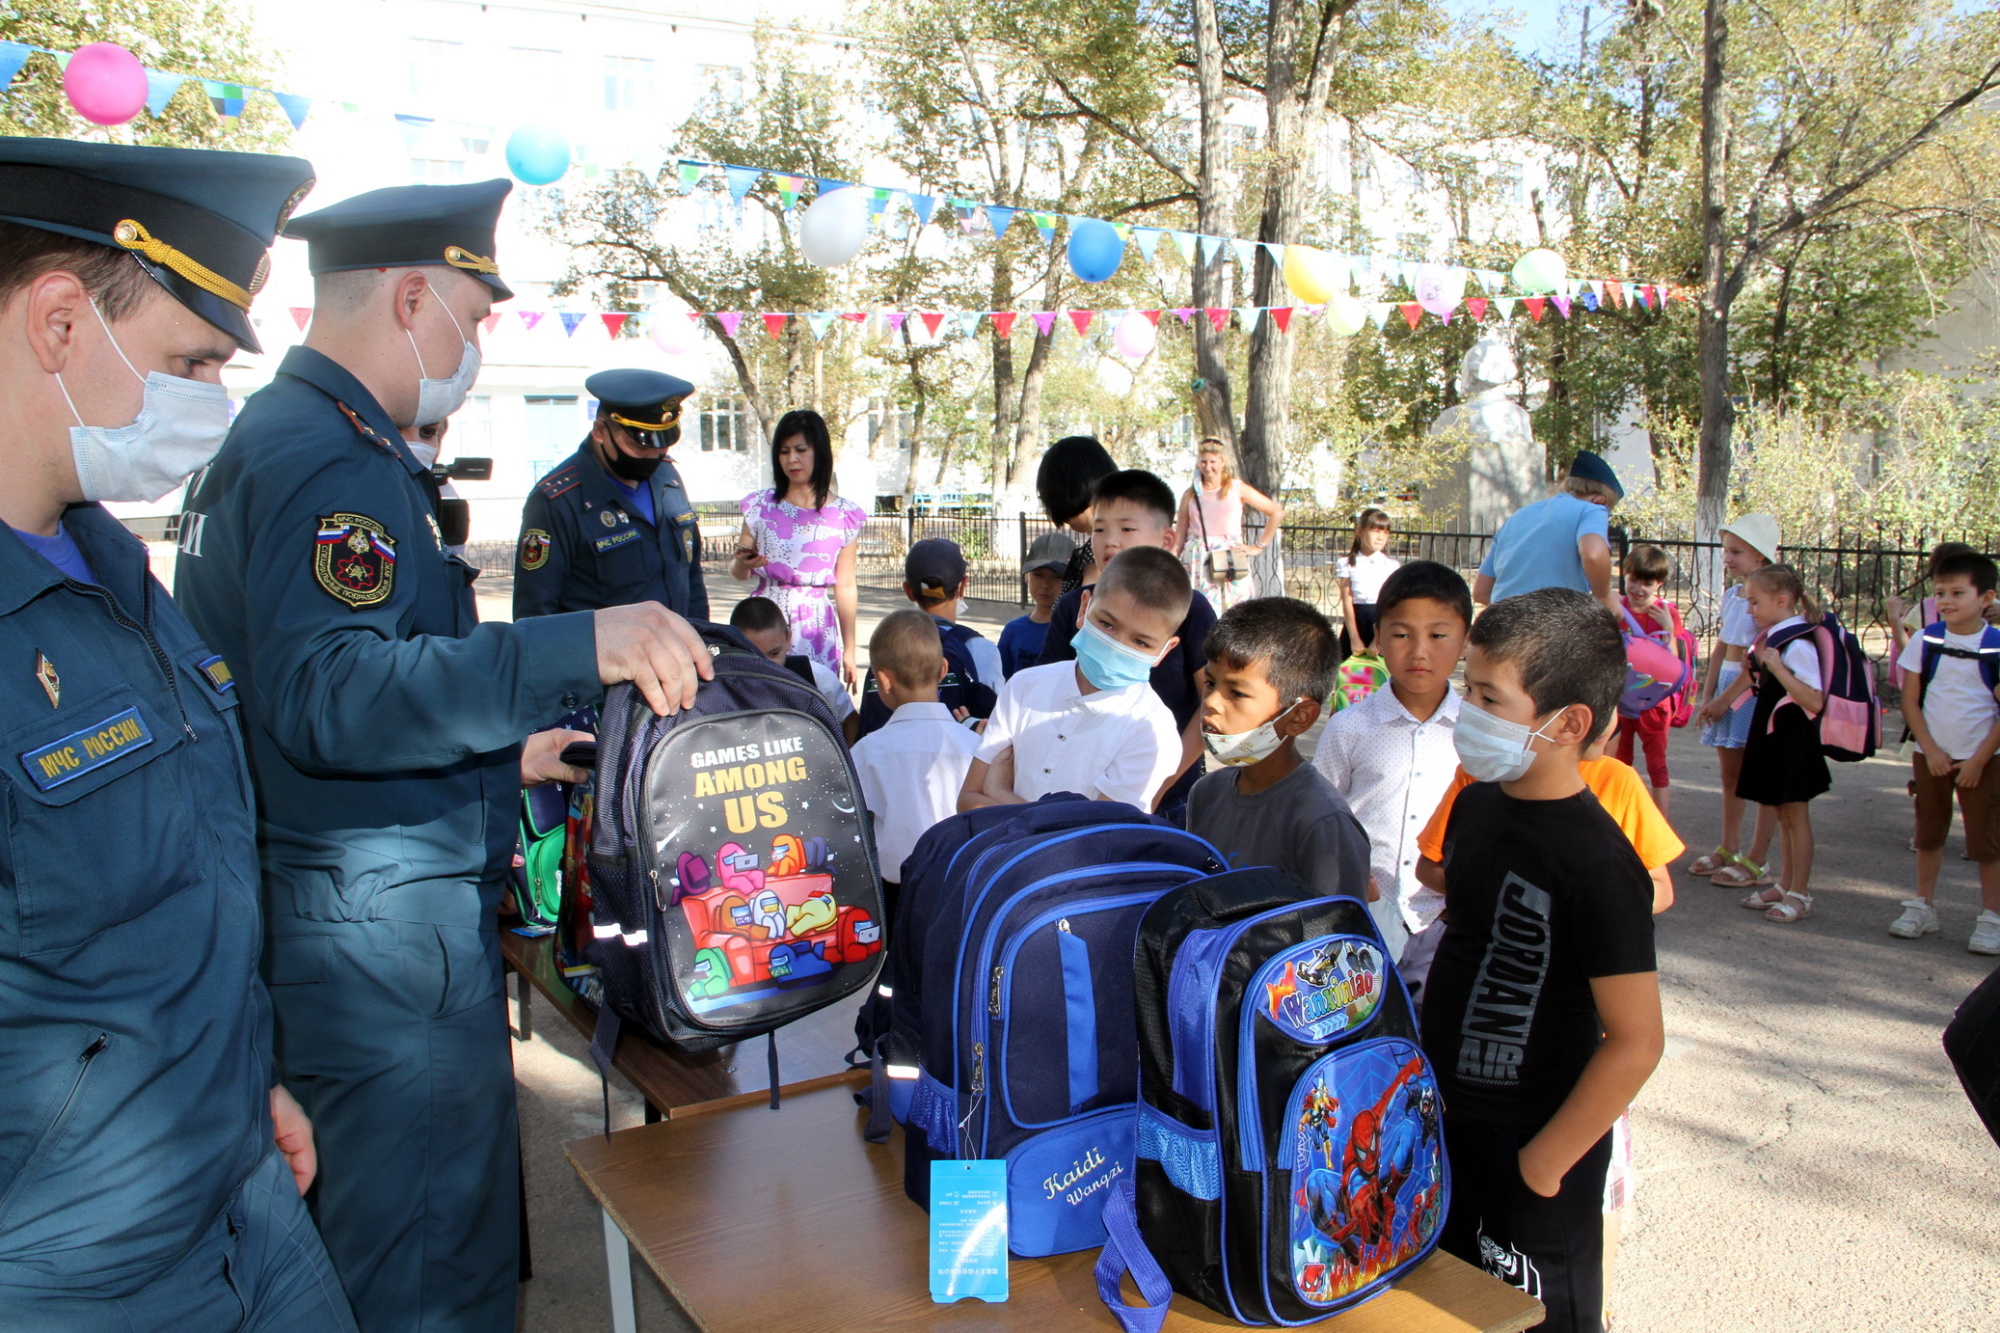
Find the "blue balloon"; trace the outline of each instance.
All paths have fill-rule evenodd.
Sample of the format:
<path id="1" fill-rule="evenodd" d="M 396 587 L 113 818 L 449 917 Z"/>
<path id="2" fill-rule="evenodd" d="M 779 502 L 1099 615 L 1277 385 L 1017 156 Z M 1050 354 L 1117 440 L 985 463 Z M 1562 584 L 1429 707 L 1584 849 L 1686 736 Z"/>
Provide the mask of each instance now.
<path id="1" fill-rule="evenodd" d="M 1100 283 L 1112 277 L 1121 265 L 1126 246 L 1125 240 L 1110 223 L 1096 219 L 1084 219 L 1073 223 L 1068 242 L 1068 261 L 1073 273 L 1083 282 Z"/>
<path id="2" fill-rule="evenodd" d="M 568 170 L 571 160 L 571 149 L 568 139 L 560 130 L 544 125 L 525 125 L 515 130 L 508 139 L 505 152 L 508 169 L 521 181 L 530 185 L 547 185 L 559 180 Z"/>

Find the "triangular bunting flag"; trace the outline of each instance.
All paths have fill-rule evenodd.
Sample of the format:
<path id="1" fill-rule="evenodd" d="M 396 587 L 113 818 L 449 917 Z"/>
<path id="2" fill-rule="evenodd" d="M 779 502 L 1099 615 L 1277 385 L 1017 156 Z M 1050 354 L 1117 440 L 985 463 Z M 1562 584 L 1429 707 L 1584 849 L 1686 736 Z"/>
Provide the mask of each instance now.
<path id="1" fill-rule="evenodd" d="M 403 140 L 407 149 L 414 149 L 418 142 L 433 123 L 433 118 L 397 113 L 394 118 L 401 130 Z"/>
<path id="2" fill-rule="evenodd" d="M 481 328 L 488 334 L 494 333 L 502 319 L 501 312 L 495 311 L 480 321 Z"/>
<path id="3" fill-rule="evenodd" d="M 0 92 L 12 82 L 33 50 L 30 46 L 17 42 L 0 40 Z"/>
<path id="4" fill-rule="evenodd" d="M 816 342 L 823 340 L 834 324 L 836 317 L 833 312 L 808 312 L 805 317 L 814 334 Z"/>
<path id="5" fill-rule="evenodd" d="M 1494 302 L 1502 321 L 1510 321 L 1514 312 L 1517 302 L 1517 298 L 1505 297 L 1495 297 Z"/>
<path id="6" fill-rule="evenodd" d="M 244 109 L 246 98 L 245 89 L 240 85 L 208 80 L 201 80 L 217 114 L 229 118 L 239 117 Z M 397 120 L 404 119 L 398 115 Z"/>
<path id="7" fill-rule="evenodd" d="M 1253 306 L 1245 306 L 1237 309 L 1237 314 L 1243 330 L 1247 333 L 1254 332 L 1261 312 L 1259 307 Z"/>
<path id="8" fill-rule="evenodd" d="M 680 192 L 685 195 L 691 192 L 699 181 L 704 171 L 704 164 L 683 158 L 678 165 L 678 184 Z"/>
<path id="9" fill-rule="evenodd" d="M 306 327 L 312 315 L 312 307 L 290 307 L 290 312 L 298 329 L 302 332 Z"/>
<path id="10" fill-rule="evenodd" d="M 1092 321 L 1095 312 L 1090 310 L 1072 310 L 1068 312 L 1070 320 L 1080 335 L 1086 333 Z"/>
<path id="11" fill-rule="evenodd" d="M 1037 327 L 1040 334 L 1045 337 L 1052 334 L 1054 323 L 1057 317 L 1055 312 L 1032 312 L 1031 317 Z"/>
<path id="12" fill-rule="evenodd" d="M 558 312 L 559 316 L 564 328 L 566 336 L 572 336 L 585 317 L 584 313 Z"/>
<path id="13" fill-rule="evenodd" d="M 1011 331 L 1017 317 L 1017 312 L 993 312 L 990 317 L 996 330 L 1003 339 L 1011 336 Z"/>
<path id="14" fill-rule="evenodd" d="M 918 218 L 920 226 L 929 226 L 937 204 L 937 196 L 930 194 L 911 194 L 909 197 L 911 205 Z"/>
<path id="15" fill-rule="evenodd" d="M 848 187 L 847 182 L 824 178 L 816 178 L 816 196 L 822 196 L 837 189 Z"/>
<path id="16" fill-rule="evenodd" d="M 1417 302 L 1400 303 L 1399 308 L 1410 329 L 1414 331 L 1418 326 L 1424 313 L 1422 305 Z"/>
<path id="17" fill-rule="evenodd" d="M 957 330 L 961 336 L 969 337 L 977 334 L 979 324 L 983 316 L 981 312 L 960 312 L 956 318 Z"/>
<path id="18" fill-rule="evenodd" d="M 1190 263 L 1194 262 L 1197 251 L 1197 238 L 1195 234 L 1190 232 L 1177 230 L 1170 233 L 1182 254 L 1184 260 Z"/>
<path id="19" fill-rule="evenodd" d="M 1004 207 L 988 204 L 984 210 L 989 224 L 996 239 L 1003 239 L 1008 227 L 1018 210 L 1010 207 Z"/>
<path id="20" fill-rule="evenodd" d="M 1464 302 L 1466 308 L 1475 322 L 1483 320 L 1489 306 L 1488 299 L 1481 297 L 1467 297 Z"/>
<path id="21" fill-rule="evenodd" d="M 1257 242 L 1241 239 L 1236 239 L 1230 242 L 1239 265 L 1246 277 L 1253 274 L 1257 247 Z"/>
<path id="22" fill-rule="evenodd" d="M 1586 290 L 1581 293 L 1580 299 L 1586 309 L 1593 312 L 1600 308 L 1600 297 L 1595 291 Z M 1568 312 L 1564 312 L 1566 318 Z"/>
<path id="23" fill-rule="evenodd" d="M 1288 332 L 1291 318 L 1293 314 L 1293 307 L 1273 307 L 1270 312 L 1271 318 L 1282 334 Z"/>
<path id="24" fill-rule="evenodd" d="M 1045 242 L 1053 242 L 1056 231 L 1056 216 L 1050 213 L 1036 212 L 1031 215 L 1037 228 Z"/>
<path id="25" fill-rule="evenodd" d="M 919 319 L 931 337 L 935 338 L 945 317 L 943 312 L 919 312 Z"/>
<path id="26" fill-rule="evenodd" d="M 797 175 L 785 174 L 777 174 L 776 179 L 782 209 L 789 211 L 796 204 L 803 179 Z"/>
<path id="27" fill-rule="evenodd" d="M 1185 325 L 1189 323 L 1194 312 L 1193 308 L 1189 307 L 1181 307 L 1172 309 L 1172 313 Z"/>
<path id="28" fill-rule="evenodd" d="M 885 187 L 862 187 L 871 189 L 869 209 L 871 215 L 879 216 L 885 212 L 895 192 Z"/>
<path id="29" fill-rule="evenodd" d="M 1649 297 L 1649 286 L 1640 283 L 1634 290 L 1634 299 L 1644 308 L 1649 310 L 1653 307 Z"/>
<path id="30" fill-rule="evenodd" d="M 524 310 L 516 312 L 519 316 L 525 331 L 532 331 L 542 319 L 545 312 Z"/>
<path id="31" fill-rule="evenodd" d="M 1112 226 L 1115 234 L 1122 240 L 1129 241 L 1133 229 L 1131 224 L 1122 222 L 1112 222 Z"/>
<path id="32" fill-rule="evenodd" d="M 1556 293 L 1549 298 L 1561 316 L 1566 319 L 1571 316 L 1571 303 L 1570 298 Z"/>
<path id="33" fill-rule="evenodd" d="M 1370 317 L 1379 331 L 1384 330 L 1388 319 L 1396 307 L 1391 303 L 1383 302 L 1371 303 L 1370 310 Z"/>
<path id="34" fill-rule="evenodd" d="M 1145 260 L 1150 262 L 1154 260 L 1159 240 L 1162 233 L 1160 229 L 1147 227 L 1134 229 L 1134 237 Z"/>
<path id="35" fill-rule="evenodd" d="M 1215 332 L 1221 332 L 1227 325 L 1231 312 L 1228 308 L 1216 307 L 1205 308 L 1205 312 Z"/>
<path id="36" fill-rule="evenodd" d="M 1163 311 L 1159 309 L 1151 309 L 1142 312 L 1156 328 L 1159 324 Z"/>
<path id="37" fill-rule="evenodd" d="M 724 170 L 729 192 L 733 201 L 740 204 L 762 173 L 756 168 L 737 166 L 725 166 Z"/>
<path id="38" fill-rule="evenodd" d="M 1225 238 L 1205 234 L 1201 234 L 1199 238 L 1202 262 L 1212 263 L 1225 244 Z"/>
<path id="39" fill-rule="evenodd" d="M 760 316 L 768 334 L 773 338 L 779 338 L 782 334 L 788 315 L 781 313 L 766 313 Z"/>
<path id="40" fill-rule="evenodd" d="M 1273 263 L 1281 274 L 1283 270 L 1285 246 L 1276 243 L 1266 242 L 1259 242 L 1261 246 L 1269 255 Z"/>
<path id="41" fill-rule="evenodd" d="M 840 318 L 847 321 L 857 323 L 865 322 L 867 316 L 867 312 L 857 311 L 840 312 Z"/>
<path id="42" fill-rule="evenodd" d="M 1533 320 L 1539 322 L 1543 319 L 1547 303 L 1547 297 L 1536 296 L 1523 298 L 1523 303 L 1528 310 Z"/>
<path id="43" fill-rule="evenodd" d="M 725 335 L 733 339 L 736 335 L 738 328 L 743 317 L 742 312 L 717 312 L 716 317 L 724 329 Z"/>
<path id="44" fill-rule="evenodd" d="M 614 339 L 618 337 L 630 317 L 629 313 L 609 312 L 601 312 L 600 317 L 610 337 Z"/>
<path id="45" fill-rule="evenodd" d="M 882 312 L 882 318 L 892 334 L 901 331 L 907 318 L 907 312 L 899 311 Z"/>
<path id="46" fill-rule="evenodd" d="M 144 71 L 147 83 L 146 109 L 154 116 L 160 116 L 185 80 L 186 76 L 155 70 L 149 68 Z M 286 101 L 291 95 L 273 93 L 289 117 L 294 113 Z M 303 123 L 304 111 L 302 107 L 292 121 L 295 130 Z M 5 53 L 0 51 L 0 74 L 12 75 L 7 71 Z M 308 104 L 310 99 L 292 98 L 292 100 Z M 0 86 L 4 86 L 6 79 L 0 79 Z"/>

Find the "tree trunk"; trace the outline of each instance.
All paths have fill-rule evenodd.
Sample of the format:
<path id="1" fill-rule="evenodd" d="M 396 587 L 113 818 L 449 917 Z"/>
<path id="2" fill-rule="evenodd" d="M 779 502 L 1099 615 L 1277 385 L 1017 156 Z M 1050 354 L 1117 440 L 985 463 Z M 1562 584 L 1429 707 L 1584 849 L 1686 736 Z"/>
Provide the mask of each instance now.
<path id="1" fill-rule="evenodd" d="M 1301 34 L 1301 0 L 1268 0 L 1266 96 L 1269 163 L 1259 234 L 1260 241 L 1283 245 L 1299 233 L 1306 173 L 1301 129 L 1305 121 L 1318 121 L 1300 105 L 1297 64 Z M 1293 343 L 1288 333 L 1279 331 L 1268 313 L 1260 319 L 1250 341 L 1244 427 L 1236 452 L 1248 483 L 1273 496 L 1281 492 L 1285 452 L 1288 445 Z M 1266 308 L 1281 304 L 1282 277 L 1269 252 L 1260 246 L 1256 253 L 1253 303 Z"/>
<path id="2" fill-rule="evenodd" d="M 1695 537 L 1702 542 L 1714 541 L 1726 514 L 1735 409 L 1729 394 L 1728 326 L 1732 293 L 1729 289 L 1726 182 L 1728 135 L 1723 104 L 1728 32 L 1725 0 L 1705 0 L 1701 100 L 1701 244 L 1702 288 L 1698 310 L 1697 362 L 1700 403 Z M 1702 579 L 1704 595 L 1710 593 L 1709 578 Z"/>
<path id="3" fill-rule="evenodd" d="M 1003 497 L 1013 482 L 1012 454 L 1019 404 L 1016 395 L 1016 374 L 1010 334 L 1004 335 L 995 327 L 991 334 L 993 408 L 989 474 L 995 514 L 999 513 Z M 1012 266 L 1003 243 L 997 243 L 991 288 L 991 309 L 1006 309 L 1012 300 Z"/>
<path id="4" fill-rule="evenodd" d="M 1223 178 L 1224 89 L 1221 45 L 1215 0 L 1193 0 L 1199 110 L 1200 158 L 1197 229 L 1206 236 L 1229 236 L 1233 229 L 1230 192 Z M 1199 385 L 1194 392 L 1197 420 L 1202 436 L 1214 436 L 1233 446 L 1237 440 L 1224 338 L 1206 316 L 1205 309 L 1231 306 L 1226 257 L 1219 251 L 1211 258 L 1198 249 L 1193 269 L 1195 375 Z"/>
<path id="5" fill-rule="evenodd" d="M 1031 489 L 1028 464 L 1030 446 L 1039 448 L 1042 431 L 1041 403 L 1053 341 L 1053 334 L 1044 334 L 1038 328 L 1020 387 L 1018 412 L 1015 419 L 1013 447 L 1007 470 L 1007 486 L 1012 493 L 1021 494 Z"/>

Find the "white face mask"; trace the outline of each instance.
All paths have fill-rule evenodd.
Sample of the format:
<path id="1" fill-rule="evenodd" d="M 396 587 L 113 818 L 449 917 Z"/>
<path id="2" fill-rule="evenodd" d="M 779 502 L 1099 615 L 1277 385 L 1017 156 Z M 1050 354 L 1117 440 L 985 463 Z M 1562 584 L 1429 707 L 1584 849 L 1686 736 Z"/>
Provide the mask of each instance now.
<path id="1" fill-rule="evenodd" d="M 1454 744 L 1461 764 L 1469 776 L 1478 782 L 1510 782 L 1524 776 L 1533 765 L 1535 754 L 1531 744 L 1534 739 L 1546 739 L 1541 731 L 1562 715 L 1560 711 L 1536 728 L 1502 719 L 1468 701 L 1462 701 L 1454 733 Z"/>
<path id="2" fill-rule="evenodd" d="M 229 400 L 223 386 L 154 372 L 142 377 L 123 352 L 93 300 L 90 305 L 123 363 L 145 387 L 140 412 L 131 424 L 120 427 L 86 426 L 58 373 L 58 386 L 78 424 L 70 429 L 73 459 L 84 498 L 93 501 L 155 501 L 172 492 L 215 457 L 226 437 L 230 422 Z"/>
<path id="3" fill-rule="evenodd" d="M 1277 723 L 1303 700 L 1296 701 L 1264 724 L 1243 733 L 1228 734 L 1203 732 L 1204 743 L 1208 752 L 1217 762 L 1229 766 L 1247 766 L 1260 762 L 1276 751 L 1283 742 L 1277 728 Z"/>
<path id="4" fill-rule="evenodd" d="M 434 466 L 441 450 L 441 444 L 437 442 L 428 442 L 405 438 L 405 443 L 420 464 L 427 470 Z"/>
<path id="5" fill-rule="evenodd" d="M 437 303 L 451 320 L 463 343 L 461 359 L 453 375 L 446 379 L 427 378 L 420 351 L 409 328 L 406 333 L 418 362 L 420 377 L 419 401 L 412 426 L 421 427 L 443 421 L 462 406 L 479 374 L 482 362 L 478 349 L 467 339 L 448 306 L 440 298 Z"/>

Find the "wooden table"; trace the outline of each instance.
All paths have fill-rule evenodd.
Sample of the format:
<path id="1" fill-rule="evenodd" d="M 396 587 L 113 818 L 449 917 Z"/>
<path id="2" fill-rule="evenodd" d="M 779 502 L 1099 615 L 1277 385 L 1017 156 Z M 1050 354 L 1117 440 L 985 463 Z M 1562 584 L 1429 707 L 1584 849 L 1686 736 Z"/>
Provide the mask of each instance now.
<path id="1" fill-rule="evenodd" d="M 1011 1261 L 1009 1302 L 936 1305 L 928 1295 L 927 1215 L 903 1195 L 900 1149 L 865 1145 L 858 1134 L 862 1117 L 845 1087 L 787 1097 L 778 1113 L 757 1106 L 684 1122 L 651 1125 L 569 1144 L 567 1157 L 603 1207 L 615 1331 L 634 1333 L 628 1250 L 633 1246 L 699 1327 L 712 1333 L 826 1333 L 858 1329 L 1057 1330 L 1118 1327 L 1099 1300 L 1092 1273 L 1096 1251 Z M 1334 1333 L 1518 1333 L 1543 1319 L 1541 1304 L 1453 1257 L 1436 1253 L 1380 1299 L 1312 1327 Z M 1175 1297 L 1167 1330 L 1240 1326 L 1184 1297 Z"/>
<path id="2" fill-rule="evenodd" d="M 692 1054 L 664 1045 L 629 1022 L 622 1026 L 613 1064 L 644 1097 L 646 1122 L 697 1115 L 748 1104 L 768 1104 L 769 1081 L 763 1038 Z M 852 1028 L 865 992 L 808 1016 L 779 1031 L 780 1091 L 807 1090 L 866 1080 L 867 1070 L 850 1068 L 843 1057 L 855 1044 Z M 555 958 L 553 935 L 529 939 L 503 926 L 500 936 L 503 959 L 517 975 L 521 1041 L 531 1037 L 530 994 L 536 990 L 585 1037 L 594 1034 L 597 1011 L 584 1003 L 561 977 Z"/>

